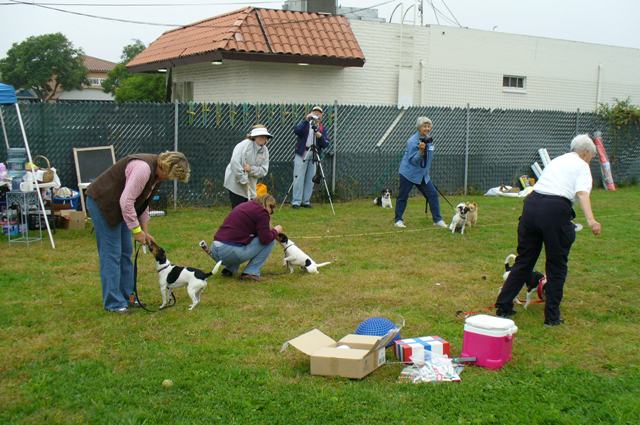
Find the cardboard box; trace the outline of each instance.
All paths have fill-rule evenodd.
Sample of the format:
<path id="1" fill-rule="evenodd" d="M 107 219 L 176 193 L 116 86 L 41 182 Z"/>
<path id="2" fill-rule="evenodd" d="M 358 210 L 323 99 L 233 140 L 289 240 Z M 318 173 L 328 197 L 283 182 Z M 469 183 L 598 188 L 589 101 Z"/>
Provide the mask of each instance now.
<path id="1" fill-rule="evenodd" d="M 386 363 L 386 346 L 400 330 L 395 328 L 382 337 L 350 334 L 344 337 L 337 342 L 317 329 L 314 329 L 286 342 L 284 346 L 290 345 L 310 357 L 310 371 L 312 375 L 333 376 L 339 376 L 348 378 L 361 379 Z M 338 348 L 342 346 L 350 348 Z"/>
<path id="2" fill-rule="evenodd" d="M 414 351 L 414 347 L 433 352 L 437 354 L 449 356 L 450 354 L 450 346 L 449 342 L 438 336 L 424 336 L 426 337 L 421 337 L 402 339 L 395 342 L 395 351 L 397 359 L 407 364 L 411 364 L 412 362 L 411 357 Z"/>
<path id="3" fill-rule="evenodd" d="M 69 222 L 68 229 L 84 229 L 85 225 L 86 215 L 84 211 L 65 210 L 60 211 L 62 217 L 68 218 Z"/>

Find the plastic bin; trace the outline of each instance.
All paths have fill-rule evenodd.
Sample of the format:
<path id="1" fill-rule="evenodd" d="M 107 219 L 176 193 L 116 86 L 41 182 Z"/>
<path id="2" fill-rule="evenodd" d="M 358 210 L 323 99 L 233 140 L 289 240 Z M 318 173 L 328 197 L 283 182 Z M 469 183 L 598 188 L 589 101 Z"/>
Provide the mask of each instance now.
<path id="1" fill-rule="evenodd" d="M 62 205 L 62 204 L 69 205 L 70 205 L 72 209 L 79 210 L 80 206 L 80 196 L 78 193 L 77 195 L 70 197 L 64 198 L 55 196 L 51 199 L 53 199 L 53 204 Z"/>
<path id="2" fill-rule="evenodd" d="M 514 335 L 518 329 L 513 320 L 486 315 L 477 315 L 469 317 L 465 320 L 463 344 L 461 357 L 477 357 L 476 365 L 492 369 L 498 369 L 504 366 L 512 357 L 512 348 Z"/>

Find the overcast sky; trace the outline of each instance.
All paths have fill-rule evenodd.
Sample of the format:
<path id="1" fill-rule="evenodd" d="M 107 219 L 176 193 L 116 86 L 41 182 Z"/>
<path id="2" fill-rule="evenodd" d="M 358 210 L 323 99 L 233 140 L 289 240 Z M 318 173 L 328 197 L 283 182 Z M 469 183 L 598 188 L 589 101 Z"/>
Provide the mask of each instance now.
<path id="1" fill-rule="evenodd" d="M 628 47 L 640 49 L 640 0 L 449 0 L 445 3 L 441 0 L 424 0 L 424 24 L 437 24 L 451 25 L 457 20 L 461 26 L 472 28 Z M 122 47 L 137 38 L 148 44 L 171 27 L 136 24 L 96 19 L 23 4 L 11 5 L 12 0 L 0 0 L 0 57 L 4 57 L 13 43 L 22 41 L 29 36 L 61 32 L 77 47 L 81 47 L 86 54 L 115 62 L 119 61 Z M 54 0 L 24 0 L 23 3 L 35 3 L 79 13 L 97 15 L 110 18 L 183 25 L 249 5 L 270 8 L 281 8 L 282 1 L 263 2 L 232 0 Z M 388 19 L 392 11 L 401 1 L 369 0 L 343 0 L 340 5 L 362 8 L 387 3 L 377 7 L 381 16 Z M 405 8 L 414 3 L 410 0 L 404 0 Z M 126 5 L 152 4 L 154 6 L 122 6 Z M 397 11 L 393 20 L 398 23 L 399 15 Z M 407 20 L 414 15 L 412 11 L 407 14 Z M 432 4 L 440 13 L 433 11 Z"/>

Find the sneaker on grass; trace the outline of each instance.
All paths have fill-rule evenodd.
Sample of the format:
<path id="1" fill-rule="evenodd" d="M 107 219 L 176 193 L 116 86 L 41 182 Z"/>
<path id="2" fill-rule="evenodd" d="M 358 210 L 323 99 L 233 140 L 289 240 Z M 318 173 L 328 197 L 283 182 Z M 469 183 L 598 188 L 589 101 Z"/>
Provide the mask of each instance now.
<path id="1" fill-rule="evenodd" d="M 394 226 L 400 228 L 406 228 L 406 226 L 402 220 L 399 220 L 395 222 Z"/>
<path id="2" fill-rule="evenodd" d="M 439 227 L 446 228 L 448 227 L 446 223 L 442 220 L 441 220 L 437 222 L 432 225 Z"/>

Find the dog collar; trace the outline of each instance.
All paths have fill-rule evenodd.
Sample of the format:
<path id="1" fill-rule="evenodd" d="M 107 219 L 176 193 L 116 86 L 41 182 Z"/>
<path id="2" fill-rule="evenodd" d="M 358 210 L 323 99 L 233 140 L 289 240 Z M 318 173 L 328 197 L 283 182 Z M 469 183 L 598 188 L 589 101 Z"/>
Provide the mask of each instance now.
<path id="1" fill-rule="evenodd" d="M 164 270 L 168 268 L 171 264 L 170 263 L 165 266 L 157 270 L 157 272 L 159 272 Z"/>
<path id="2" fill-rule="evenodd" d="M 284 248 L 284 251 L 286 255 L 287 249 L 288 249 L 293 246 L 295 246 L 295 243 L 291 242 L 292 243 L 288 246 Z"/>

